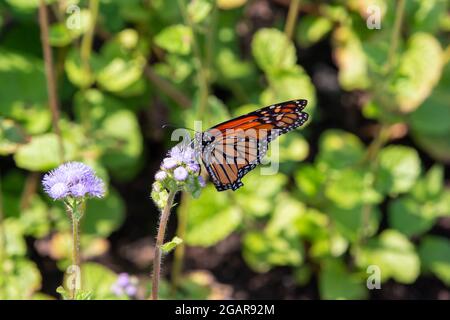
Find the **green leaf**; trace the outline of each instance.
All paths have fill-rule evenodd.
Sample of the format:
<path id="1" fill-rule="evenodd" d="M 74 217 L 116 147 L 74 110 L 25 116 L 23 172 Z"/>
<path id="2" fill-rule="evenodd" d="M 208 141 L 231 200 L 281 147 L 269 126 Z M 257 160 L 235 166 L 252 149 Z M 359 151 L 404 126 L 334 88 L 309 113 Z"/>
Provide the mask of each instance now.
<path id="1" fill-rule="evenodd" d="M 280 174 L 274 175 L 261 175 L 258 168 L 245 176 L 245 187 L 243 188 L 235 195 L 237 203 L 242 210 L 247 214 L 259 217 L 267 215 L 272 211 L 274 204 L 274 198 L 282 189 L 286 182 L 286 177 Z"/>
<path id="2" fill-rule="evenodd" d="M 333 26 L 332 21 L 322 16 L 310 16 L 308 15 L 300 19 L 296 33 L 296 38 L 301 46 L 306 47 L 313 45 L 319 41 L 331 31 Z"/>
<path id="3" fill-rule="evenodd" d="M 325 188 L 325 196 L 336 204 L 342 208 L 351 208 L 364 203 L 378 203 L 382 201 L 382 196 L 375 191 L 372 187 L 372 183 L 374 179 L 373 175 L 365 170 L 351 169 L 344 169 L 340 171 L 335 171 L 330 173 Z"/>
<path id="4" fill-rule="evenodd" d="M 400 64 L 397 69 L 390 89 L 394 94 L 397 103 L 401 112 L 410 112 L 415 110 L 430 94 L 434 87 L 440 79 L 443 65 L 442 53 L 442 49 L 438 40 L 430 34 L 424 33 L 415 33 L 410 38 L 408 42 L 406 51 L 404 52 L 399 60 Z"/>
<path id="5" fill-rule="evenodd" d="M 381 277 L 382 281 L 392 278 L 396 281 L 401 283 L 410 284 L 416 280 L 420 273 L 420 261 L 413 244 L 402 234 L 395 230 L 387 229 L 376 238 L 369 239 L 366 245 L 356 252 L 356 262 L 360 267 L 365 269 L 370 265 L 375 265 L 379 267 L 381 271 Z"/>
<path id="6" fill-rule="evenodd" d="M 373 236 L 378 230 L 381 218 L 381 213 L 377 206 L 360 205 L 352 208 L 342 208 L 335 206 L 330 207 L 327 211 L 331 218 L 338 232 L 347 239 L 352 242 L 357 241 L 363 231 L 365 236 Z"/>
<path id="7" fill-rule="evenodd" d="M 425 179 L 426 188 L 429 195 L 431 197 L 435 196 L 441 193 L 444 187 L 444 169 L 442 165 L 434 165 L 427 173 Z"/>
<path id="8" fill-rule="evenodd" d="M 21 143 L 25 143 L 26 139 L 23 129 L 18 125 L 14 121 L 0 117 L 0 155 L 5 156 L 14 153 Z"/>
<path id="9" fill-rule="evenodd" d="M 389 204 L 388 213 L 389 225 L 393 228 L 403 233 L 409 237 L 422 234 L 428 231 L 434 224 L 437 217 L 436 217 L 434 213 L 427 210 L 413 199 L 409 198 L 398 198 Z"/>
<path id="10" fill-rule="evenodd" d="M 355 274 L 352 274 L 346 270 L 344 263 L 340 260 L 327 259 L 322 264 L 319 279 L 319 290 L 321 299 L 331 300 L 332 299 L 362 299 L 366 298 L 368 293 L 363 280 Z"/>
<path id="11" fill-rule="evenodd" d="M 310 202 L 319 201 L 320 194 L 322 191 L 323 185 L 326 179 L 326 175 L 323 171 L 318 169 L 316 166 L 309 164 L 302 164 L 299 168 L 294 177 L 299 191 L 301 193 L 303 201 Z"/>
<path id="12" fill-rule="evenodd" d="M 18 167 L 32 171 L 47 171 L 54 168 L 60 164 L 60 157 L 59 140 L 56 134 L 52 133 L 33 136 L 30 142 L 21 146 L 14 155 L 14 159 Z M 73 159 L 75 151 L 75 146 L 68 141 L 64 141 L 64 148 L 66 161 L 67 160 Z"/>
<path id="13" fill-rule="evenodd" d="M 202 195 L 198 200 L 190 202 L 189 209 L 189 217 L 185 242 L 190 245 L 201 246 L 211 246 L 224 239 L 236 229 L 240 224 L 242 219 L 241 210 L 235 206 L 230 206 L 228 197 L 226 193 L 218 193 L 212 186 L 208 186 L 202 191 Z"/>
<path id="14" fill-rule="evenodd" d="M 353 32 L 349 27 L 342 26 L 333 31 L 333 38 L 334 54 L 336 62 L 339 67 L 339 73 L 338 78 L 342 88 L 348 91 L 358 89 L 367 89 L 370 83 L 367 58 L 360 39 Z"/>
<path id="15" fill-rule="evenodd" d="M 197 23 L 202 22 L 208 15 L 211 11 L 212 7 L 212 5 L 209 1 L 205 0 L 198 0 L 194 1 L 190 1 L 188 4 L 187 8 L 187 12 L 192 22 Z"/>
<path id="16" fill-rule="evenodd" d="M 433 33 L 439 31 L 440 23 L 445 17 L 446 12 L 448 12 L 448 1 L 444 0 L 431 0 L 427 1 L 413 0 L 413 10 L 411 19 L 412 21 L 412 31 L 414 32 L 418 31 L 433 32 Z"/>
<path id="17" fill-rule="evenodd" d="M 175 236 L 172 240 L 163 244 L 161 248 L 165 253 L 168 253 L 174 249 L 175 249 L 176 246 L 182 244 L 183 242 L 184 241 L 180 238 Z"/>
<path id="18" fill-rule="evenodd" d="M 5 248 L 8 257 L 21 256 L 25 256 L 27 250 L 25 241 L 24 236 L 24 229 L 22 225 L 19 220 L 13 218 L 9 218 L 4 220 L 3 224 L 6 247 Z"/>
<path id="19" fill-rule="evenodd" d="M 83 88 L 88 88 L 93 84 L 95 80 L 95 76 L 92 72 L 88 72 L 82 62 L 79 50 L 72 49 L 68 54 L 65 60 L 64 66 L 67 76 L 71 83 L 72 83 L 78 87 Z M 98 62 L 95 60 L 99 59 L 94 55 L 91 57 L 90 64 L 95 66 Z"/>
<path id="20" fill-rule="evenodd" d="M 450 98 L 450 94 L 446 88 L 440 86 L 434 90 L 432 95 L 418 108 L 410 115 L 410 123 L 414 131 L 418 132 L 420 134 L 427 133 L 425 134 L 440 135 L 450 135 L 450 121 L 446 121 L 450 118 L 450 108 L 448 108 L 447 102 Z"/>
<path id="21" fill-rule="evenodd" d="M 282 230 L 277 235 L 270 233 L 269 234 L 255 231 L 249 232 L 244 236 L 243 243 L 243 256 L 245 260 L 250 267 L 257 272 L 267 272 L 274 266 L 299 266 L 302 264 L 304 257 L 304 249 L 296 233 L 289 230 Z"/>
<path id="22" fill-rule="evenodd" d="M 420 174 L 421 168 L 421 164 L 420 159 L 416 150 L 409 147 L 397 145 L 392 145 L 381 149 L 379 156 L 379 178 L 377 181 L 377 187 L 382 191 L 393 195 L 406 192 L 412 188 Z"/>
<path id="23" fill-rule="evenodd" d="M 73 38 L 71 33 L 69 29 L 67 29 L 66 24 L 62 23 L 55 23 L 50 26 L 49 35 L 49 41 L 51 46 L 59 47 L 63 47 L 68 45 L 72 42 Z"/>
<path id="24" fill-rule="evenodd" d="M 276 70 L 268 74 L 269 87 L 261 93 L 260 99 L 263 105 L 270 105 L 277 102 L 297 99 L 301 97 L 302 98 L 308 100 L 307 110 L 309 111 L 315 107 L 316 102 L 315 93 L 315 89 L 310 78 L 300 66 L 295 66 L 287 70 Z M 301 92 L 301 96 L 299 96 L 299 92 Z"/>
<path id="25" fill-rule="evenodd" d="M 293 44 L 284 33 L 276 29 L 265 28 L 257 31 L 254 36 L 252 42 L 252 52 L 256 62 L 261 69 L 268 73 L 278 70 L 288 70 L 295 66 L 297 57 L 296 56 L 295 48 Z"/>
<path id="26" fill-rule="evenodd" d="M 32 196 L 26 208 L 21 208 L 20 222 L 22 225 L 24 230 L 24 234 L 32 236 L 36 238 L 42 238 L 47 235 L 50 231 L 51 226 L 49 217 L 48 212 L 48 208 L 45 202 L 37 194 Z"/>
<path id="27" fill-rule="evenodd" d="M 127 60 L 119 57 L 117 57 L 108 62 L 103 68 L 98 71 L 97 80 L 100 86 L 106 90 L 118 94 L 133 86 L 141 79 L 145 63 L 145 58 L 139 56 L 134 59 Z M 138 92 L 133 92 L 133 95 L 140 92 L 141 88 Z"/>
<path id="28" fill-rule="evenodd" d="M 40 0 L 6 0 L 7 3 L 12 6 L 20 10 L 29 11 L 38 8 L 40 3 Z M 56 1 L 57 0 L 45 0 L 45 3 L 50 4 Z"/>
<path id="29" fill-rule="evenodd" d="M 357 164 L 363 159 L 364 153 L 364 146 L 357 136 L 341 130 L 331 129 L 324 132 L 321 136 L 319 142 L 319 152 L 317 160 L 319 167 L 322 166 L 333 169 L 340 170 Z"/>
<path id="30" fill-rule="evenodd" d="M 298 220 L 305 212 L 306 208 L 302 203 L 286 194 L 280 194 L 278 201 L 273 214 L 266 227 L 265 231 L 267 234 L 271 234 L 276 235 L 288 229 L 296 230 L 295 225 Z"/>
<path id="31" fill-rule="evenodd" d="M 422 241 L 419 248 L 419 252 L 422 263 L 424 269 L 433 273 L 443 282 L 448 286 L 450 286 L 450 241 L 446 238 L 435 236 L 426 236 Z"/>
<path id="32" fill-rule="evenodd" d="M 82 286 L 84 292 L 89 292 L 92 294 L 92 298 L 97 300 L 116 299 L 111 289 L 117 278 L 116 274 L 107 268 L 99 264 L 88 262 L 90 263 L 85 263 L 81 266 L 81 270 Z"/>
<path id="33" fill-rule="evenodd" d="M 0 94 L 1 100 L 0 115 L 13 119 L 24 126 L 27 132 L 32 134 L 45 132 L 49 127 L 51 122 L 51 115 L 47 103 L 47 96 L 46 81 L 43 64 L 42 60 L 34 57 L 0 49 Z"/>
<path id="34" fill-rule="evenodd" d="M 0 290 L 0 300 L 23 300 L 30 299 L 36 291 L 40 289 L 42 279 L 38 268 L 32 261 L 22 258 L 16 258 L 12 260 L 5 260 L 0 262 L 0 267 L 3 271 L 5 276 L 0 279 L 0 283 L 2 286 L 2 290 Z"/>
<path id="35" fill-rule="evenodd" d="M 157 45 L 162 48 L 172 53 L 175 53 L 185 55 L 189 54 L 191 50 L 192 40 L 193 36 L 192 31 L 189 27 L 181 24 L 177 24 L 165 28 L 160 32 L 156 36 L 154 40 Z"/>
<path id="36" fill-rule="evenodd" d="M 99 235 L 107 238 L 111 233 L 119 228 L 123 222 L 125 214 L 125 205 L 122 199 L 118 193 L 112 189 L 104 199 L 88 199 L 86 206 L 86 211 L 82 223 L 83 234 Z"/>
<path id="37" fill-rule="evenodd" d="M 101 158 L 106 167 L 113 171 L 113 175 L 122 179 L 129 179 L 139 170 L 138 162 L 142 152 L 143 146 L 143 139 L 138 121 L 135 114 L 131 111 L 122 109 L 118 111 L 108 113 L 101 124 L 101 131 L 107 139 L 104 142 L 105 153 Z"/>

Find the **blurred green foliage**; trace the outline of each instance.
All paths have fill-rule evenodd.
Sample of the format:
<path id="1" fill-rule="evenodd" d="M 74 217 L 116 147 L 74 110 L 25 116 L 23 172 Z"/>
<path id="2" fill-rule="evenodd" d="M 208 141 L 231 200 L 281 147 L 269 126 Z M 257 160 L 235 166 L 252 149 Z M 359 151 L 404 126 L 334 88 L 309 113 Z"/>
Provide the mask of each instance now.
<path id="1" fill-rule="evenodd" d="M 244 178 L 245 186 L 236 192 L 219 193 L 209 184 L 199 199 L 187 202 L 188 219 L 185 239 L 175 238 L 165 246 L 168 252 L 183 241 L 186 245 L 208 247 L 215 245 L 233 233 L 241 234 L 242 255 L 249 267 L 257 272 L 267 272 L 278 266 L 289 266 L 300 288 L 317 278 L 320 297 L 326 299 L 360 299 L 370 297 L 366 285 L 368 265 L 380 266 L 382 282 L 391 280 L 404 284 L 414 283 L 420 276 L 431 275 L 450 287 L 450 242 L 447 236 L 433 234 L 433 228 L 440 219 L 450 219 L 450 190 L 446 186 L 444 165 L 450 161 L 450 52 L 449 45 L 450 19 L 447 0 L 406 0 L 401 32 L 395 36 L 395 21 L 401 16 L 395 1 L 381 0 L 373 1 L 381 11 L 381 29 L 367 29 L 366 23 L 369 13 L 363 0 L 319 2 L 303 0 L 294 38 L 290 40 L 283 31 L 284 15 L 272 15 L 270 26 L 255 28 L 248 13 L 254 5 L 243 0 L 205 0 L 155 1 L 73 0 L 62 2 L 47 0 L 52 17 L 49 38 L 53 49 L 62 115 L 59 121 L 66 160 L 79 160 L 91 165 L 105 181 L 127 182 L 136 178 L 147 161 L 159 162 L 152 149 L 143 145 L 146 140 L 169 146 L 173 143 L 155 133 L 164 121 L 192 128 L 194 119 L 212 125 L 261 106 L 290 99 L 303 98 L 309 101 L 307 110 L 312 116 L 308 126 L 280 138 L 280 173 L 264 177 L 257 169 Z M 56 167 L 61 161 L 58 155 L 58 136 L 52 131 L 51 114 L 47 101 L 46 80 L 36 17 L 38 1 L 7 0 L 0 3 L 0 156 L 10 158 L 17 168 L 1 169 L 0 299 L 51 298 L 39 293 L 43 276 L 28 255 L 25 238 L 48 242 L 47 253 L 63 271 L 70 263 L 70 227 L 62 207 L 43 196 L 39 184 L 40 173 Z M 340 89 L 346 92 L 363 92 L 365 97 L 360 105 L 362 116 L 376 128 L 368 144 L 367 136 L 341 128 L 329 128 L 321 122 L 325 112 L 310 76 L 299 63 L 305 50 L 320 50 L 313 47 L 320 42 L 330 43 Z M 126 211 L 122 196 L 110 185 L 106 200 L 89 200 L 83 226 L 82 251 L 84 259 L 96 257 L 108 250 L 108 237 L 123 224 Z M 85 287 L 93 295 L 82 298 L 113 299 L 110 288 L 117 276 L 104 266 L 88 262 L 84 265 Z M 208 298 L 211 289 L 194 276 L 185 276 L 176 298 Z M 399 131 L 411 138 L 407 143 L 391 142 Z M 71 3 L 80 6 L 79 17 L 66 10 Z M 163 284 L 162 296 L 171 297 L 167 284 Z M 150 127 L 142 128 L 142 117 L 150 118 Z M 332 106 L 327 109 L 342 114 L 348 110 Z M 73 21 L 81 23 L 75 28 L 68 28 Z M 98 17 L 91 9 L 99 4 Z M 318 145 L 312 145 L 314 136 L 319 136 Z"/>

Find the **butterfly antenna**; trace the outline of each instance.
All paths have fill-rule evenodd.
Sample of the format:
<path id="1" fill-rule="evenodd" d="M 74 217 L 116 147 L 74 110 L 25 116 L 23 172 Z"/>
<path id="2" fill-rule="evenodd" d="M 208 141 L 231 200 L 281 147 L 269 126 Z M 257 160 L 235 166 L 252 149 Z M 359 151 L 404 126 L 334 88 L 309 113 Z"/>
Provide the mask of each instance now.
<path id="1" fill-rule="evenodd" d="M 193 132 L 197 133 L 199 132 L 195 130 L 190 128 L 185 127 L 181 127 L 171 124 L 164 124 L 160 127 L 164 129 L 169 127 L 179 129 L 177 128 L 189 130 Z"/>

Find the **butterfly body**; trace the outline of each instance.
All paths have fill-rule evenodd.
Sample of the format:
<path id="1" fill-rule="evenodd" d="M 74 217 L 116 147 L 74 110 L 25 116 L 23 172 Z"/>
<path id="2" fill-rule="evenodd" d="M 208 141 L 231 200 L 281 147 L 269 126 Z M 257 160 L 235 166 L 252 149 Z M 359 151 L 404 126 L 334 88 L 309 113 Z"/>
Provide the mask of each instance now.
<path id="1" fill-rule="evenodd" d="M 200 148 L 200 155 L 203 163 L 217 190 L 222 191 L 230 189 L 235 190 L 243 186 L 242 177 L 257 166 L 267 152 L 269 142 L 277 137 L 294 129 L 304 124 L 308 118 L 308 114 L 302 111 L 307 104 L 307 100 L 293 100 L 266 107 L 218 124 L 204 132 L 196 135 L 197 144 Z"/>

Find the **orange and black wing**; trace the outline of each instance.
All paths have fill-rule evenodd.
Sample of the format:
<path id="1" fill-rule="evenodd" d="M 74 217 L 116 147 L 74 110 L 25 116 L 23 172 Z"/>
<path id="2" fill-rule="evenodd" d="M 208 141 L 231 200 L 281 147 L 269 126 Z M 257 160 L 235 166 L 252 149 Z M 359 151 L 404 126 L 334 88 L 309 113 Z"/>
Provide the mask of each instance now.
<path id="1" fill-rule="evenodd" d="M 293 100 L 269 106 L 214 126 L 205 132 L 202 137 L 202 160 L 217 190 L 221 191 L 229 189 L 235 190 L 243 185 L 241 181 L 242 177 L 258 165 L 267 152 L 268 143 L 278 136 L 288 132 L 304 124 L 308 118 L 308 114 L 302 111 L 307 104 L 307 100 Z"/>

